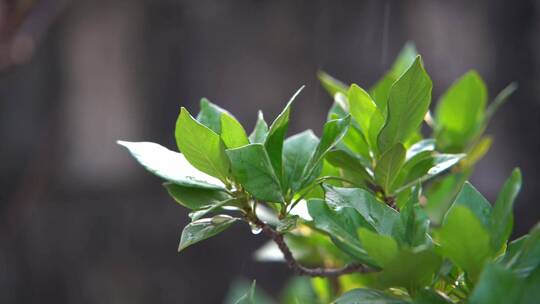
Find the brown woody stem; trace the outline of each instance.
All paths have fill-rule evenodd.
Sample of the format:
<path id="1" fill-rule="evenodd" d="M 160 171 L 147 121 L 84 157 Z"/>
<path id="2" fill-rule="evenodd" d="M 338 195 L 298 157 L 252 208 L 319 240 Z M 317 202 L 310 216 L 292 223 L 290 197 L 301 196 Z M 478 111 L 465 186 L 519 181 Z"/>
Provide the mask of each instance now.
<path id="1" fill-rule="evenodd" d="M 257 219 L 256 218 L 255 224 L 261 228 L 264 234 L 271 238 L 277 245 L 284 256 L 287 266 L 296 273 L 294 274 L 315 277 L 336 277 L 347 274 L 356 273 L 364 273 L 377 271 L 378 270 L 362 264 L 350 264 L 340 268 L 311 268 L 301 265 L 294 257 L 291 251 L 285 241 L 283 235 L 275 230 L 270 226 Z"/>

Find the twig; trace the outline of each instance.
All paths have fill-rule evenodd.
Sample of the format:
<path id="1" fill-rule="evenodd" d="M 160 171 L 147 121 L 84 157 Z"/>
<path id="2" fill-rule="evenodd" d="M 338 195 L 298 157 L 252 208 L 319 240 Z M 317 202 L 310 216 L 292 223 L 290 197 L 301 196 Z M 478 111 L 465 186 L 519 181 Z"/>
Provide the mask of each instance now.
<path id="1" fill-rule="evenodd" d="M 347 274 L 356 273 L 363 273 L 374 272 L 378 270 L 362 264 L 350 264 L 340 268 L 323 268 L 319 267 L 315 268 L 311 268 L 301 265 L 294 257 L 288 246 L 285 242 L 282 234 L 278 232 L 268 225 L 257 219 L 255 219 L 255 224 L 261 228 L 264 234 L 271 238 L 275 242 L 282 253 L 283 253 L 287 266 L 291 269 L 298 275 L 302 275 L 314 277 L 336 277 Z"/>

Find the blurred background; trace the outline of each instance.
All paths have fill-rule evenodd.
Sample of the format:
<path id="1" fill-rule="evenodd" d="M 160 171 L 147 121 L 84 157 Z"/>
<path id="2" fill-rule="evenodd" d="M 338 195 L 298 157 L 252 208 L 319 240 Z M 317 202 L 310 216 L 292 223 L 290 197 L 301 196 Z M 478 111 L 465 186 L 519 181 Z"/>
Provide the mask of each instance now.
<path id="1" fill-rule="evenodd" d="M 491 151 L 478 167 L 472 182 L 492 201 L 514 166 L 522 167 L 525 184 L 517 202 L 514 238 L 527 232 L 540 217 L 540 154 L 540 2 L 532 0 L 418 1 L 290 1 L 72 0 L 0 0 L 0 303 L 222 303 L 234 278 L 254 279 L 271 295 L 277 295 L 290 273 L 283 264 L 263 264 L 252 261 L 252 252 L 266 241 L 263 236 L 252 236 L 248 227 L 239 224 L 219 236 L 176 254 L 181 229 L 188 221 L 187 211 L 176 205 L 165 193 L 160 181 L 143 170 L 114 140 L 154 141 L 176 150 L 172 130 L 181 105 L 197 113 L 199 99 L 204 96 L 233 113 L 251 130 L 258 109 L 264 110 L 267 120 L 273 120 L 293 92 L 303 84 L 308 85 L 293 108 L 290 134 L 312 127 L 318 135 L 331 101 L 315 79 L 319 68 L 342 80 L 369 87 L 381 76 L 406 41 L 414 41 L 433 80 L 435 100 L 458 76 L 474 68 L 484 77 L 492 97 L 511 81 L 518 81 L 519 90 L 497 114 L 487 131 L 496 138 Z"/>

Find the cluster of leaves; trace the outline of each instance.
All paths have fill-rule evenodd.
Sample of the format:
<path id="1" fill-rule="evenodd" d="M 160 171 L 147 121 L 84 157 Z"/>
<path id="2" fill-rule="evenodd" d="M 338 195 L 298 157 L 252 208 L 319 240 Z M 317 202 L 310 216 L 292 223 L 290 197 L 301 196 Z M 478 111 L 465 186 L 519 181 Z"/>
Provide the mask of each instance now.
<path id="1" fill-rule="evenodd" d="M 182 107 L 176 125 L 175 135 L 180 154 L 154 143 L 118 141 L 149 171 L 166 180 L 165 186 L 170 195 L 181 205 L 191 210 L 191 222 L 183 229 L 179 250 L 220 233 L 235 223 L 247 222 L 255 234 L 264 229 L 285 238 L 286 245 L 269 243 L 255 253 L 258 260 L 283 260 L 283 246 L 288 246 L 295 259 L 306 265 L 333 268 L 349 264 L 359 264 L 370 270 L 329 277 L 293 280 L 283 298 L 284 303 L 458 303 L 529 303 L 540 295 L 537 287 L 540 283 L 540 228 L 534 228 L 530 234 L 508 244 L 513 224 L 512 206 L 521 186 L 521 174 L 517 168 L 504 184 L 493 206 L 467 181 L 475 164 L 489 150 L 491 138 L 483 135 L 489 121 L 497 109 L 516 88 L 510 84 L 488 106 L 486 85 L 476 72 L 468 72 L 454 83 L 440 98 L 433 116 L 430 111 L 432 83 L 413 45 L 407 44 L 389 71 L 368 92 L 355 84 L 347 85 L 322 72 L 318 74 L 322 84 L 334 100 L 320 138 L 310 130 L 286 138 L 292 103 L 302 89 L 294 94 L 283 110 L 269 126 L 260 111 L 253 131 L 248 135 L 244 128 L 230 113 L 205 99 L 196 118 Z M 254 286 L 239 302 L 252 302 L 256 292 Z"/>

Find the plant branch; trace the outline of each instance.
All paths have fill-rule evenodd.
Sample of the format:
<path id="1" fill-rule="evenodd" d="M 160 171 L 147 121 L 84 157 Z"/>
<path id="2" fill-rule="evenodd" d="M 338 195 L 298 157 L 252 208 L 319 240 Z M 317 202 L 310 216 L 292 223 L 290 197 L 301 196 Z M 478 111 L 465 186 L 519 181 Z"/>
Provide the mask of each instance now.
<path id="1" fill-rule="evenodd" d="M 275 230 L 270 226 L 257 219 L 256 218 L 255 224 L 261 228 L 264 234 L 271 238 L 275 242 L 282 253 L 283 253 L 287 266 L 296 273 L 294 274 L 315 277 L 336 277 L 347 274 L 356 273 L 364 273 L 377 271 L 378 270 L 362 264 L 350 264 L 340 268 L 323 268 L 319 267 L 315 268 L 311 268 L 301 265 L 294 257 L 291 251 L 285 241 L 283 235 Z"/>

